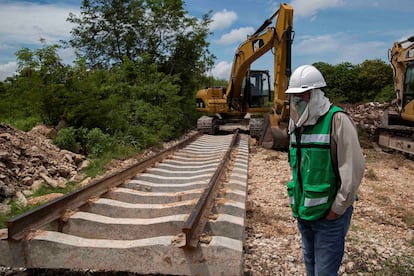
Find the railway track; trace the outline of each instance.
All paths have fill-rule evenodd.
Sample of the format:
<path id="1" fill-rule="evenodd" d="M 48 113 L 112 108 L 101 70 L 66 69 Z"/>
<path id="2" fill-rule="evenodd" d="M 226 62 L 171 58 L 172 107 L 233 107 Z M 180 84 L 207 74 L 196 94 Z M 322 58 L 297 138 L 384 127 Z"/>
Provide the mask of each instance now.
<path id="1" fill-rule="evenodd" d="M 236 134 L 216 136 L 198 134 L 169 149 L 117 173 L 95 182 L 80 190 L 64 196 L 8 221 L 8 227 L 0 235 L 0 265 L 14 267 L 57 269 L 91 269 L 101 271 L 125 271 L 143 274 L 190 275 L 243 275 L 243 251 L 248 162 L 248 136 L 237 132 Z"/>

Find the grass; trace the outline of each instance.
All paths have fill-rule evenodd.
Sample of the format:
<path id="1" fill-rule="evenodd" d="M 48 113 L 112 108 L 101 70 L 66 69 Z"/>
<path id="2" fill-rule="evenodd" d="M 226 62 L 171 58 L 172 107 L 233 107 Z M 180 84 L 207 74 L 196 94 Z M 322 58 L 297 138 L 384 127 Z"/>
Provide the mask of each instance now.
<path id="1" fill-rule="evenodd" d="M 20 206 L 17 202 L 13 200 L 10 204 L 10 213 L 6 214 L 0 214 L 0 228 L 5 228 L 8 220 L 14 217 L 29 211 L 43 204 L 44 203 L 39 203 L 34 205 Z M 53 188 L 45 184 L 34 193 L 28 199 L 37 197 L 53 193 L 59 193 L 66 194 L 70 192 L 75 190 L 78 186 L 78 184 L 73 182 L 68 182 L 65 187 L 61 187 Z"/>
<path id="2" fill-rule="evenodd" d="M 43 185 L 31 196 L 32 198 L 35 197 L 42 196 L 47 194 L 56 193 L 60 193 L 65 194 L 70 192 L 74 190 L 78 187 L 78 183 L 70 182 L 68 182 L 65 187 L 59 187 L 53 188 L 47 185 Z"/>
<path id="3" fill-rule="evenodd" d="M 0 229 L 3 228 L 5 228 L 7 226 L 6 224 L 9 219 L 24 213 L 40 205 L 41 204 L 36 205 L 24 206 L 19 205 L 14 201 L 12 201 L 10 205 L 11 209 L 10 213 L 0 215 Z"/>
<path id="4" fill-rule="evenodd" d="M 23 131 L 29 131 L 41 121 L 40 117 L 35 117 L 31 116 L 33 117 L 11 118 L 13 117 L 7 118 L 1 118 L 0 121 L 7 124 L 11 125 L 16 128 Z"/>
<path id="5" fill-rule="evenodd" d="M 366 177 L 366 178 L 370 180 L 377 181 L 378 179 L 378 178 L 374 170 L 375 169 L 370 168 L 367 170 Z"/>
<path id="6" fill-rule="evenodd" d="M 413 275 L 414 267 L 414 256 L 410 255 L 404 255 L 400 256 L 393 256 L 386 260 L 381 271 L 377 271 L 374 275 Z"/>
<path id="7" fill-rule="evenodd" d="M 105 166 L 112 159 L 102 158 L 98 158 L 100 159 L 95 159 L 91 160 L 90 165 L 84 169 L 83 170 L 84 173 L 89 177 L 93 178 L 101 174 L 105 171 Z"/>
<path id="8" fill-rule="evenodd" d="M 407 227 L 412 228 L 414 227 L 414 214 L 413 212 L 409 212 L 405 214 L 403 218 L 404 221 L 407 225 Z"/>
<path id="9" fill-rule="evenodd" d="M 361 128 L 357 128 L 357 131 L 360 144 L 363 149 L 371 149 L 372 147 L 372 139 L 368 133 L 363 129 Z"/>
<path id="10" fill-rule="evenodd" d="M 347 246 L 346 246 L 348 257 L 351 260 L 355 263 L 355 267 L 350 272 L 349 270 L 347 275 L 388 275 L 409 275 L 413 275 L 414 267 L 414 257 L 411 253 L 400 255 L 395 255 L 387 257 L 381 261 L 378 262 L 378 266 L 374 268 L 369 262 L 370 259 L 374 257 L 371 255 L 375 252 L 375 248 L 371 253 L 366 254 L 361 251 L 369 250 L 369 246 L 361 246 L 367 240 L 362 240 L 356 235 L 348 235 L 346 239 Z"/>
<path id="11" fill-rule="evenodd" d="M 375 163 L 378 158 L 378 152 L 376 150 L 370 149 L 365 149 L 364 151 L 365 159 L 366 163 Z"/>
<path id="12" fill-rule="evenodd" d="M 89 177 L 93 178 L 103 173 L 107 170 L 107 166 L 113 159 L 124 160 L 142 153 L 142 150 L 137 149 L 131 146 L 119 145 L 108 152 L 103 153 L 97 158 L 91 159 L 90 165 L 82 171 Z"/>
<path id="13" fill-rule="evenodd" d="M 352 224 L 351 222 L 350 229 L 349 230 L 354 232 L 358 232 L 360 229 L 360 227 L 355 225 L 356 224 Z"/>

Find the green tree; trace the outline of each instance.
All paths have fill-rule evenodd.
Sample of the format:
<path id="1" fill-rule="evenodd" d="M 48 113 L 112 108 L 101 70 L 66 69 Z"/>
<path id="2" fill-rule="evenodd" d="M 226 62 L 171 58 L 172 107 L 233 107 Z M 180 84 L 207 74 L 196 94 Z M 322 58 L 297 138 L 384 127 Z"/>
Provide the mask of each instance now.
<path id="1" fill-rule="evenodd" d="M 319 69 L 324 76 L 327 86 L 324 90 L 329 98 L 333 101 L 337 103 L 351 101 L 355 96 L 355 91 L 357 90 L 358 84 L 357 85 L 358 80 L 357 76 L 358 74 L 356 66 L 348 62 L 341 63 L 336 65 L 332 65 L 321 62 L 312 64 Z"/>
<path id="2" fill-rule="evenodd" d="M 324 76 L 327 83 L 327 87 L 323 89 L 333 101 L 338 103 L 342 102 L 357 103 L 355 102 L 380 100 L 382 101 L 392 99 L 393 95 L 392 88 L 392 68 L 384 62 L 380 60 L 367 60 L 360 64 L 356 65 L 346 62 L 335 65 L 331 65 L 326 63 L 320 62 L 312 64 L 319 69 Z"/>
<path id="3" fill-rule="evenodd" d="M 145 14 L 145 8 L 142 1 L 112 0 L 83 0 L 81 7 L 81 14 L 79 18 L 73 13 L 69 13 L 68 21 L 76 25 L 71 32 L 73 38 L 69 41 L 70 45 L 76 49 L 76 53 L 78 57 L 84 57 L 88 67 L 95 68 L 107 68 L 114 64 L 120 64 L 124 55 L 132 60 L 139 57 L 142 53 L 143 47 L 140 43 L 140 37 L 144 36 Z"/>
<path id="4" fill-rule="evenodd" d="M 201 20 L 189 16 L 183 7 L 185 1 L 179 0 L 83 0 L 81 8 L 81 16 L 70 14 L 67 20 L 75 25 L 71 32 L 72 38 L 68 43 L 77 50 L 77 57 L 82 59 L 86 68 L 105 69 L 113 70 L 126 62 L 156 64 L 156 70 L 170 76 L 174 76 L 174 85 L 178 85 L 180 101 L 176 103 L 180 110 L 180 115 L 185 117 L 184 121 L 187 126 L 193 125 L 196 115 L 194 108 L 188 108 L 194 106 L 194 93 L 200 86 L 203 75 L 213 63 L 214 57 L 208 50 L 207 37 L 210 33 L 208 27 L 210 21 L 209 14 L 204 15 Z M 134 82 L 133 78 L 143 77 L 141 73 L 133 70 L 122 77 L 128 78 L 128 82 Z"/>
<path id="5" fill-rule="evenodd" d="M 327 87 L 323 89 L 324 91 L 330 99 L 336 102 L 340 102 L 346 99 L 345 93 L 342 89 L 338 87 L 337 77 L 335 71 L 336 73 L 336 69 L 333 65 L 323 62 L 316 62 L 318 63 L 313 63 L 313 67 L 314 66 L 321 72 L 324 77 L 327 84 Z"/>
<path id="6" fill-rule="evenodd" d="M 57 44 L 49 45 L 47 44 L 45 39 L 41 38 L 40 41 L 42 43 L 43 47 L 39 49 L 31 50 L 28 48 L 23 48 L 17 51 L 16 55 L 18 63 L 18 67 L 17 70 L 20 75 L 26 77 L 31 77 L 34 72 L 37 72 L 39 75 L 43 84 L 45 85 L 53 83 L 61 83 L 64 81 L 66 73 L 68 67 L 63 64 L 62 60 L 57 53 L 57 50 L 61 48 L 61 46 Z"/>
<path id="7" fill-rule="evenodd" d="M 359 77 L 360 89 L 363 95 L 363 100 L 373 101 L 382 91 L 382 97 L 388 98 L 388 96 L 390 89 L 382 90 L 386 87 L 393 84 L 393 74 L 392 67 L 388 64 L 381 60 L 377 59 L 373 60 L 365 60 L 360 66 L 360 72 L 358 76 Z M 394 95 L 393 94 L 393 90 L 390 94 Z"/>
<path id="8" fill-rule="evenodd" d="M 60 114 L 62 110 L 62 106 L 65 105 L 65 97 L 68 92 L 65 88 L 66 79 L 69 66 L 63 64 L 62 60 L 56 51 L 62 47 L 56 44 L 48 45 L 44 39 L 40 39 L 43 47 L 33 50 L 27 48 L 23 48 L 16 52 L 18 64 L 18 70 L 19 76 L 16 80 L 13 86 L 13 97 L 15 97 L 15 104 L 20 106 L 26 112 L 19 115 L 23 117 L 36 116 L 42 118 L 45 123 L 52 124 L 57 123 Z"/>
<path id="9" fill-rule="evenodd" d="M 143 60 L 143 55 L 147 55 L 149 61 L 165 65 L 174 53 L 180 52 L 181 42 L 185 36 L 188 41 L 197 42 L 195 38 L 201 38 L 201 49 L 198 57 L 190 56 L 189 61 L 193 58 L 197 61 L 202 58 L 207 44 L 205 40 L 207 30 L 208 16 L 200 22 L 194 18 L 189 17 L 187 13 L 183 8 L 184 2 L 179 0 L 83 0 L 81 7 L 81 13 L 79 17 L 71 13 L 67 20 L 75 25 L 71 32 L 72 38 L 69 42 L 77 51 L 77 55 L 85 58 L 88 67 L 95 68 L 109 68 L 116 64 L 122 64 L 125 58 L 133 62 Z M 199 51 L 200 49 L 197 45 L 192 45 Z M 186 45 L 184 49 L 190 49 Z M 190 63 L 190 68 L 194 67 Z"/>
<path id="10" fill-rule="evenodd" d="M 105 133 L 120 137 L 120 141 L 131 143 L 140 148 L 174 137 L 183 130 L 182 122 L 184 118 L 180 103 L 182 98 L 179 94 L 180 88 L 177 84 L 177 76 L 167 75 L 157 70 L 157 65 L 145 62 L 133 62 L 125 58 L 125 62 L 120 66 L 115 67 L 111 70 L 95 70 L 85 73 L 81 65 L 71 72 L 72 77 L 68 81 L 65 87 L 70 93 L 66 94 L 64 99 L 61 99 L 63 109 L 55 114 L 55 119 L 63 119 L 67 124 L 77 129 L 84 128 L 89 129 L 98 128 Z"/>

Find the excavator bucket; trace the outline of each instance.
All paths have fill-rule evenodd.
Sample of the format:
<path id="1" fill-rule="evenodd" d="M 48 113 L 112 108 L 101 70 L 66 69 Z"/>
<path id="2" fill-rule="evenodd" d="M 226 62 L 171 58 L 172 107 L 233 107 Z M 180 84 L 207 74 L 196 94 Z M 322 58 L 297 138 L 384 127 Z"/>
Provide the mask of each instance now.
<path id="1" fill-rule="evenodd" d="M 259 143 L 262 147 L 269 149 L 283 150 L 287 150 L 289 145 L 289 141 L 287 133 L 287 129 L 286 126 L 282 126 L 278 124 L 277 115 L 268 115 L 265 119 L 263 125 L 262 134 L 260 138 Z"/>

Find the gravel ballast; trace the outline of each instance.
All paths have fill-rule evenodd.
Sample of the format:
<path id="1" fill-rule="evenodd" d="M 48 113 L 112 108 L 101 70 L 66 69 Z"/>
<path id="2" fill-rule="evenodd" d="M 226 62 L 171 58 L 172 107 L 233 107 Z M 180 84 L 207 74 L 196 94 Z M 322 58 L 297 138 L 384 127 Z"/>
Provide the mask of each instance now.
<path id="1" fill-rule="evenodd" d="M 339 271 L 341 275 L 414 275 L 414 162 L 398 154 L 389 154 L 373 149 L 364 149 L 366 164 L 365 174 L 359 190 L 359 200 L 355 202 L 353 217 L 346 241 L 345 255 Z M 249 174 L 246 223 L 245 264 L 245 275 L 306 275 L 302 257 L 300 233 L 297 229 L 296 220 L 292 217 L 286 190 L 286 184 L 290 178 L 290 171 L 287 158 L 287 152 L 269 150 L 256 146 L 255 142 L 251 139 L 249 165 Z"/>

